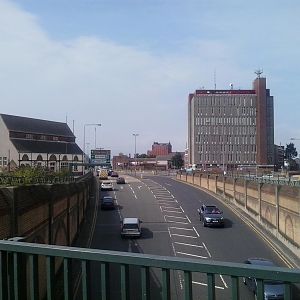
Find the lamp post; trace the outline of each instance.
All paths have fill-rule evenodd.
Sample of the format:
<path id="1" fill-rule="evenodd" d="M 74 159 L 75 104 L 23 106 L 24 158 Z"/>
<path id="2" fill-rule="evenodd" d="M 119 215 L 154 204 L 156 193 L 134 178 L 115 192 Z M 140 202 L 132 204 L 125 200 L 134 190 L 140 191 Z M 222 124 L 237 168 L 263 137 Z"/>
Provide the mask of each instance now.
<path id="1" fill-rule="evenodd" d="M 85 127 L 88 126 L 101 126 L 101 124 L 99 123 L 95 123 L 91 124 L 84 124 L 83 129 L 83 157 L 82 162 L 85 163 L 85 158 L 86 160 L 85 153 Z M 84 174 L 85 167 L 83 164 L 82 170 L 82 174 Z"/>
<path id="2" fill-rule="evenodd" d="M 85 163 L 85 132 L 86 126 L 101 126 L 101 124 L 99 123 L 95 123 L 91 124 L 84 124 L 84 132 L 83 143 L 83 147 L 84 161 Z"/>
<path id="3" fill-rule="evenodd" d="M 134 136 L 135 142 L 135 155 L 134 153 L 135 161 L 135 177 L 136 175 L 136 167 L 137 163 L 136 150 L 136 139 L 138 135 L 139 137 L 139 134 L 135 133 L 131 134 Z"/>

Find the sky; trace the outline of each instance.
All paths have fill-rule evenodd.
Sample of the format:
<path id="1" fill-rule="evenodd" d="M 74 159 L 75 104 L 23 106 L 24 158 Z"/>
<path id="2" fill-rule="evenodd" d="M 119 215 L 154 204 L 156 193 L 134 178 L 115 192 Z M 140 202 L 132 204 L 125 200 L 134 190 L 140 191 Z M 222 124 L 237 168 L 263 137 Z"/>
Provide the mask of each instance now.
<path id="1" fill-rule="evenodd" d="M 294 142 L 300 153 L 299 101 L 300 58 L 299 54 L 300 42 L 300 2 L 296 0 L 255 0 L 249 1 L 229 0 L 19 0 L 0 0 L 0 85 L 1 113 L 68 123 L 76 137 L 77 144 L 83 149 L 83 138 L 85 130 L 86 151 L 96 147 L 110 149 L 113 155 L 120 153 L 133 155 L 135 146 L 134 134 L 139 134 L 136 139 L 137 153 L 146 153 L 151 147 L 153 142 L 171 142 L 174 151 L 184 151 L 187 141 L 187 104 L 188 94 L 200 88 L 213 89 L 215 80 L 218 89 L 228 89 L 231 82 L 236 89 L 251 89 L 255 70 L 263 68 L 263 74 L 267 79 L 267 86 L 274 97 L 275 121 L 275 143 L 284 145 L 291 142 L 290 138 L 299 138 Z M 101 127 L 90 126 L 101 122 Z"/>

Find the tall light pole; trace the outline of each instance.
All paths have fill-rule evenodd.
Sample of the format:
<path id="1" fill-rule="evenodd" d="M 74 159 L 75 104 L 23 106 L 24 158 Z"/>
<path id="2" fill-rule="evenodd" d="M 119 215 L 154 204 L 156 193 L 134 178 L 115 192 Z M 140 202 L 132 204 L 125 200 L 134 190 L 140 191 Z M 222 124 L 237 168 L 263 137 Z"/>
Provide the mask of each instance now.
<path id="1" fill-rule="evenodd" d="M 135 177 L 136 175 L 136 167 L 137 163 L 136 150 L 136 139 L 138 135 L 139 137 L 139 134 L 135 133 L 131 134 L 134 136 L 135 142 L 135 155 L 134 153 L 135 161 Z"/>
<path id="2" fill-rule="evenodd" d="M 85 132 L 86 126 L 101 126 L 101 124 L 99 123 L 95 123 L 91 124 L 84 124 L 84 134 L 83 141 L 84 139 L 83 143 L 83 147 L 84 161 L 85 163 Z"/>

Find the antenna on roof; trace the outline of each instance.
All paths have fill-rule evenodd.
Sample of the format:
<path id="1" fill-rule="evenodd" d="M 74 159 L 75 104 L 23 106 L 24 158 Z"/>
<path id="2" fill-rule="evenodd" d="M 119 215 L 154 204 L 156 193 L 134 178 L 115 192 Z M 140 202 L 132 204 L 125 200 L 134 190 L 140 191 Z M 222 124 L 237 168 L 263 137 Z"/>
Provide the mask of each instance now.
<path id="1" fill-rule="evenodd" d="M 260 78 L 260 76 L 263 72 L 263 70 L 261 69 L 257 69 L 257 71 L 256 69 L 254 73 L 257 75 L 257 78 Z"/>
<path id="2" fill-rule="evenodd" d="M 214 88 L 216 91 L 216 69 L 214 69 Z"/>

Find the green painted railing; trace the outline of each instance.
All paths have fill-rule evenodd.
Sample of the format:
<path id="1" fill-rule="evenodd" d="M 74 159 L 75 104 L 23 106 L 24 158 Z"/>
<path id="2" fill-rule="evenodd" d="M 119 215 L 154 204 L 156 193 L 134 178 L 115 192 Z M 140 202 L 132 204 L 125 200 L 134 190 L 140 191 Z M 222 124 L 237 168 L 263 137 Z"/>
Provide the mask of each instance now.
<path id="1" fill-rule="evenodd" d="M 73 299 L 73 292 L 70 285 L 71 275 L 71 263 L 74 259 L 80 262 L 81 278 L 81 295 L 77 295 L 77 299 L 90 299 L 89 283 L 91 262 L 98 262 L 101 282 L 99 278 L 94 278 L 101 289 L 101 299 L 109 299 L 110 293 L 109 286 L 110 282 L 109 265 L 113 264 L 119 266 L 120 290 L 120 299 L 128 300 L 130 296 L 129 291 L 130 278 L 129 266 L 140 267 L 140 286 L 135 285 L 135 289 L 140 291 L 140 299 L 146 300 L 150 299 L 149 271 L 153 268 L 161 269 L 161 299 L 171 299 L 170 271 L 179 270 L 183 272 L 183 286 L 184 300 L 193 299 L 192 279 L 195 273 L 207 274 L 207 299 L 216 300 L 215 285 L 215 277 L 219 274 L 231 276 L 231 299 L 237 300 L 241 299 L 239 291 L 239 280 L 243 277 L 254 277 L 257 281 L 257 300 L 264 300 L 264 280 L 284 281 L 285 285 L 285 292 L 284 299 L 288 300 L 292 299 L 291 292 L 291 283 L 300 283 L 300 270 L 275 267 L 256 267 L 244 264 L 219 262 L 206 260 L 185 259 L 176 257 L 171 257 L 91 249 L 27 243 L 6 241 L 0 241 L 0 299 L 39 299 L 39 281 L 43 280 L 38 275 L 42 256 L 45 260 L 45 290 L 48 299 L 55 299 L 55 274 L 59 264 L 62 268 L 63 278 L 62 283 L 63 299 Z M 27 297 L 24 297 L 24 284 L 25 280 L 28 286 L 26 290 Z"/>

